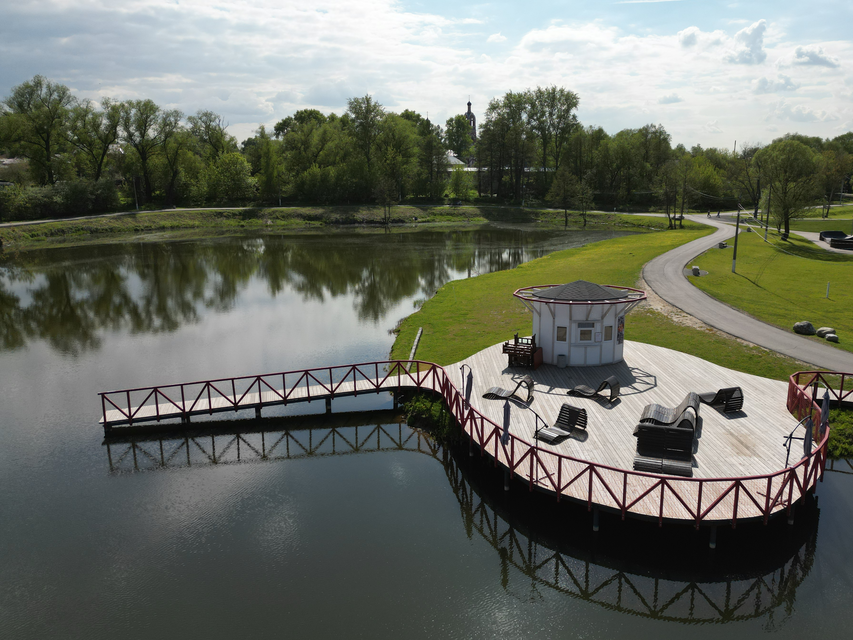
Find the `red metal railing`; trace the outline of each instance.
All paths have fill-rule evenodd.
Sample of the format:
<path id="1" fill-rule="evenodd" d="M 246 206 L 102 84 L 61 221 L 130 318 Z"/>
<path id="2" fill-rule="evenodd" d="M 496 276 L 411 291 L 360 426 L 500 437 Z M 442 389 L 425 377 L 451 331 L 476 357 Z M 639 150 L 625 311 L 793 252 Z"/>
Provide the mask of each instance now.
<path id="1" fill-rule="evenodd" d="M 770 474 L 742 477 L 714 478 L 678 478 L 622 469 L 576 458 L 540 447 L 512 433 L 502 442 L 503 429 L 470 406 L 442 367 L 422 361 L 385 361 L 368 363 L 110 392 L 100 393 L 106 422 L 108 404 L 130 424 L 141 409 L 142 404 L 134 404 L 134 398 L 142 398 L 149 408 L 152 402 L 158 407 L 156 417 L 162 417 L 159 400 L 172 411 L 167 417 L 175 417 L 205 408 L 213 411 L 211 400 L 218 399 L 227 410 L 260 406 L 255 397 L 261 398 L 261 406 L 317 397 L 334 397 L 338 392 L 349 395 L 408 387 L 428 389 L 440 393 L 452 414 L 469 437 L 498 464 L 526 480 L 531 490 L 535 487 L 555 493 L 558 500 L 565 497 L 585 502 L 590 510 L 594 504 L 619 511 L 623 518 L 629 514 L 665 519 L 688 520 L 695 524 L 729 522 L 734 527 L 738 519 L 761 518 L 766 522 L 773 512 L 790 509 L 795 502 L 816 486 L 824 471 L 829 429 L 811 452 L 793 465 Z M 790 377 L 794 390 L 789 389 L 789 410 L 805 408 L 804 391 L 816 380 L 823 381 L 836 399 L 842 400 L 853 394 L 853 389 L 845 390 L 853 375 L 828 372 L 802 372 Z M 807 410 L 819 410 L 809 395 Z M 837 390 L 831 385 L 841 377 Z"/>

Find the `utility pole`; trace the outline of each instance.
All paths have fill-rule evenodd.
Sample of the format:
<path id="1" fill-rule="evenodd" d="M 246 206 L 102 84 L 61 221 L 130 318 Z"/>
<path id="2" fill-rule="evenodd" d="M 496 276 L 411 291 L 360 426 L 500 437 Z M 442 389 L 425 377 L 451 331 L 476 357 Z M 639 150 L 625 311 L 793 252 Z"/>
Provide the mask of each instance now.
<path id="1" fill-rule="evenodd" d="M 733 252 L 732 273 L 736 273 L 736 263 L 738 243 L 739 229 L 740 207 L 738 207 L 737 212 L 736 230 L 734 247 Z"/>
<path id="2" fill-rule="evenodd" d="M 767 239 L 769 224 L 769 220 L 771 203 L 772 189 L 772 181 L 768 187 L 768 198 L 766 214 L 765 231 L 765 242 Z"/>

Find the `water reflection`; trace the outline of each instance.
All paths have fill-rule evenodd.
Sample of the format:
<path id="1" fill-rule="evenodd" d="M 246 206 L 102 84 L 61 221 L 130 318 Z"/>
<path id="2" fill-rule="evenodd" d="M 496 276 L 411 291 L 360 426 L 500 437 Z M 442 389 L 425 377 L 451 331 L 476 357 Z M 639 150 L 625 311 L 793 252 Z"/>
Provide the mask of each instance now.
<path id="1" fill-rule="evenodd" d="M 742 526 L 736 531 L 721 532 L 718 550 L 707 549 L 707 531 L 693 532 L 692 528 L 660 529 L 650 524 L 602 518 L 602 531 L 591 532 L 589 513 L 575 505 L 555 504 L 551 497 L 528 493 L 519 483 L 504 493 L 502 475 L 478 457 L 436 445 L 429 437 L 397 420 L 392 422 L 393 412 L 383 411 L 370 414 L 345 414 L 234 422 L 211 423 L 185 433 L 112 438 L 104 442 L 111 474 L 227 464 L 260 463 L 267 461 L 404 451 L 426 455 L 441 463 L 458 504 L 461 520 L 468 538 L 480 538 L 493 548 L 503 590 L 522 601 L 539 600 L 547 589 L 612 611 L 683 624 L 719 624 L 760 618 L 766 630 L 780 629 L 792 615 L 798 589 L 813 568 L 820 511 L 813 499 L 798 509 L 794 526 L 777 517 L 768 525 Z"/>
<path id="2" fill-rule="evenodd" d="M 104 330 L 152 333 L 175 330 L 185 324 L 197 322 L 205 312 L 230 310 L 253 279 L 262 280 L 272 298 L 287 290 L 296 292 L 303 301 L 351 296 L 358 320 L 367 324 L 384 320 L 390 308 L 406 298 L 427 298 L 451 279 L 511 268 L 552 251 L 612 236 L 614 232 L 558 233 L 522 229 L 489 227 L 470 230 L 398 232 L 386 235 L 345 234 L 215 238 L 201 241 L 148 242 L 34 250 L 6 256 L 0 266 L 0 349 L 18 349 L 31 340 L 44 339 L 58 351 L 73 355 L 99 348 Z"/>

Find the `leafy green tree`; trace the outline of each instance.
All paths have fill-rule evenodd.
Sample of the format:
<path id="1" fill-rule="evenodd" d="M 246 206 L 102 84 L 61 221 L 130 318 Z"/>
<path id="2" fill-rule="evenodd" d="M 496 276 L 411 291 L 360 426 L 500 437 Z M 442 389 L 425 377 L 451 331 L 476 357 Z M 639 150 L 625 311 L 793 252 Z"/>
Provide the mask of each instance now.
<path id="1" fill-rule="evenodd" d="M 756 157 L 762 145 L 744 144 L 738 153 L 727 156 L 726 177 L 729 190 L 737 197 L 739 203 L 749 202 L 754 208 L 754 216 L 757 217 L 762 195 L 761 186 L 761 169 L 760 158 Z"/>
<path id="2" fill-rule="evenodd" d="M 469 199 L 471 188 L 471 180 L 468 172 L 461 165 L 456 165 L 452 170 L 448 186 L 449 191 L 454 198 L 466 201 Z"/>
<path id="3" fill-rule="evenodd" d="M 105 162 L 112 147 L 118 141 L 121 116 L 121 104 L 105 97 L 101 102 L 101 111 L 89 100 L 81 101 L 74 105 L 70 113 L 68 140 L 84 156 L 91 169 L 91 174 L 94 180 L 98 181 L 102 175 Z"/>
<path id="4" fill-rule="evenodd" d="M 177 183 L 188 155 L 192 155 L 191 150 L 196 139 L 182 125 L 183 114 L 177 110 L 170 110 L 162 113 L 159 128 L 162 147 L 162 155 L 167 169 L 165 185 L 165 206 L 170 207 L 175 204 Z"/>
<path id="5" fill-rule="evenodd" d="M 227 126 L 220 115 L 208 110 L 199 110 L 196 115 L 187 117 L 190 131 L 197 139 L 204 150 L 204 154 L 211 160 L 215 160 L 224 154 L 237 151 L 237 143 L 235 138 L 226 132 Z"/>
<path id="6" fill-rule="evenodd" d="M 10 95 L 0 105 L 0 134 L 14 153 L 28 158 L 36 181 L 40 184 L 54 184 L 58 178 L 57 156 L 65 150 L 70 112 L 74 99 L 68 87 L 51 81 L 37 74 L 32 80 L 13 87 Z"/>
<path id="7" fill-rule="evenodd" d="M 380 124 L 380 131 L 375 143 L 376 169 L 381 177 L 390 181 L 394 186 L 398 199 L 405 194 L 413 179 L 417 152 L 417 134 L 414 125 L 409 121 L 395 114 L 386 114 Z"/>
<path id="8" fill-rule="evenodd" d="M 312 122 L 319 126 L 323 125 L 328 121 L 328 117 L 321 112 L 315 109 L 303 109 L 295 112 L 293 116 L 288 116 L 274 125 L 274 137 L 277 139 L 282 139 L 296 127 L 305 126 L 308 122 Z"/>
<path id="9" fill-rule="evenodd" d="M 776 141 L 756 154 L 769 183 L 768 204 L 779 231 L 783 228 L 785 233 L 790 233 L 790 220 L 806 215 L 809 206 L 814 202 L 817 190 L 816 153 L 809 147 L 795 139 L 782 139 Z"/>
<path id="10" fill-rule="evenodd" d="M 527 113 L 529 128 L 537 138 L 540 157 L 541 179 L 543 191 L 548 189 L 549 166 L 559 171 L 563 160 L 564 153 L 572 133 L 578 124 L 576 112 L 579 102 L 578 94 L 561 87 L 551 86 L 549 87 L 538 87 L 534 90 L 527 92 Z"/>
<path id="11" fill-rule="evenodd" d="M 260 170 L 258 174 L 259 195 L 263 201 L 270 201 L 280 198 L 283 174 L 281 164 L 281 159 L 276 142 L 270 139 L 263 124 L 258 131 L 260 158 Z"/>
<path id="12" fill-rule="evenodd" d="M 255 181 L 251 175 L 251 167 L 244 156 L 236 152 L 231 152 L 222 155 L 209 167 L 207 180 L 209 199 L 215 202 L 245 202 L 253 197 L 255 190 Z"/>
<path id="13" fill-rule="evenodd" d="M 828 217 L 830 205 L 853 167 L 853 157 L 842 149 L 832 149 L 826 148 L 816 158 L 817 179 L 819 188 L 824 196 L 823 218 Z"/>
<path id="14" fill-rule="evenodd" d="M 464 162 L 471 156 L 473 141 L 471 137 L 471 126 L 464 114 L 459 114 L 447 119 L 445 126 L 445 143 L 448 149 L 450 149 L 456 157 Z"/>
<path id="15" fill-rule="evenodd" d="M 415 189 L 418 194 L 427 196 L 431 199 L 437 199 L 441 197 L 446 186 L 448 161 L 445 147 L 441 140 L 440 126 L 433 125 L 427 120 L 422 120 L 418 126 L 419 136 L 417 154 L 417 166 L 415 180 Z"/>
<path id="16" fill-rule="evenodd" d="M 135 151 L 144 184 L 144 197 L 143 201 L 148 202 L 153 198 L 152 161 L 162 150 L 162 139 L 161 135 L 162 111 L 153 101 L 147 99 L 128 101 L 122 104 L 121 117 L 121 125 L 123 141 Z"/>
<path id="17" fill-rule="evenodd" d="M 577 178 L 565 164 L 557 171 L 550 188 L 546 196 L 546 200 L 553 205 L 564 209 L 564 226 L 568 227 L 568 209 L 573 205 L 579 183 Z"/>
<path id="18" fill-rule="evenodd" d="M 369 95 L 366 95 L 362 98 L 352 98 L 348 100 L 348 108 L 347 113 L 351 120 L 351 128 L 356 147 L 366 163 L 368 175 L 371 171 L 376 142 L 380 132 L 380 124 L 385 116 L 384 108 Z"/>

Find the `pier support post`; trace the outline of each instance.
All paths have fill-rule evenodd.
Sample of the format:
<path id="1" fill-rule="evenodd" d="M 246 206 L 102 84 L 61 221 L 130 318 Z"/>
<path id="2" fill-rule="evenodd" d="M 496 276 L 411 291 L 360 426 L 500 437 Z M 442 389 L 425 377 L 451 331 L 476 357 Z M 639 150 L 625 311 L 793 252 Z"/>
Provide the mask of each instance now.
<path id="1" fill-rule="evenodd" d="M 260 406 L 256 407 L 255 408 L 255 419 L 260 419 L 262 415 L 262 411 Z"/>
<path id="2" fill-rule="evenodd" d="M 391 393 L 393 400 L 393 410 L 397 410 L 399 406 L 398 399 L 398 394 L 396 390 L 392 390 Z"/>
<path id="3" fill-rule="evenodd" d="M 190 415 L 188 414 L 182 414 L 181 417 L 181 423 L 184 424 L 190 424 L 191 420 L 190 419 Z"/>
<path id="4" fill-rule="evenodd" d="M 332 398 L 328 396 L 325 400 L 325 410 L 326 414 L 331 414 L 332 412 Z"/>
<path id="5" fill-rule="evenodd" d="M 713 525 L 710 529 L 709 546 L 710 549 L 715 549 L 716 547 L 717 527 Z"/>
<path id="6" fill-rule="evenodd" d="M 598 506 L 593 506 L 593 525 L 592 527 L 594 532 L 599 532 L 599 510 Z"/>
<path id="7" fill-rule="evenodd" d="M 469 438 L 469 440 L 468 445 L 469 443 L 468 449 L 469 457 L 473 457 L 474 453 L 473 450 L 473 433 Z"/>
<path id="8" fill-rule="evenodd" d="M 788 515 L 787 523 L 790 525 L 794 525 L 795 509 L 796 505 L 795 504 L 791 504 L 790 509 Z"/>
<path id="9" fill-rule="evenodd" d="M 509 491 L 510 487 L 510 475 L 508 469 L 504 469 L 504 489 L 505 491 Z"/>

